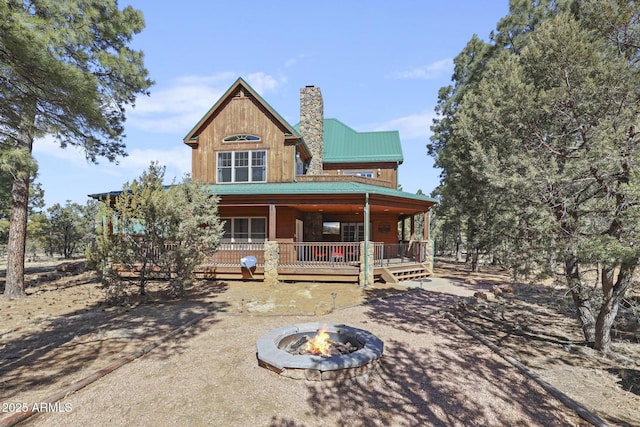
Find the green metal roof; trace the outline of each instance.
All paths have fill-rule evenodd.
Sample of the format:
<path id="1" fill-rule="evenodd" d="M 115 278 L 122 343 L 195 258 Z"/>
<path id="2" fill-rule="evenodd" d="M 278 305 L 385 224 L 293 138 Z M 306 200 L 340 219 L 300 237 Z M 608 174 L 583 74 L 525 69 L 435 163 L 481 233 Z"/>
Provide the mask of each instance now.
<path id="1" fill-rule="evenodd" d="M 252 195 L 256 194 L 265 195 L 308 195 L 313 194 L 317 195 L 348 194 L 376 194 L 388 196 L 404 198 L 421 201 L 437 203 L 437 200 L 424 195 L 409 193 L 385 187 L 357 182 L 345 181 L 347 182 L 303 182 L 281 183 L 263 183 L 233 184 L 212 184 L 208 185 L 212 193 L 220 196 L 231 195 Z"/>
<path id="2" fill-rule="evenodd" d="M 376 194 L 387 196 L 403 198 L 420 201 L 437 203 L 437 200 L 424 195 L 415 194 L 380 186 L 348 181 L 346 182 L 304 182 L 278 183 L 216 184 L 207 185 L 211 193 L 220 196 L 267 195 L 321 195 L 344 194 Z M 121 191 L 113 191 L 105 193 L 90 194 L 89 197 L 100 200 L 102 200 L 110 196 L 113 197 L 120 195 Z"/>
<path id="3" fill-rule="evenodd" d="M 324 136 L 323 163 L 354 163 L 377 162 L 403 162 L 402 148 L 398 131 L 388 131 L 358 132 L 336 119 L 324 119 Z M 299 132 L 300 125 L 299 123 L 293 127 Z"/>

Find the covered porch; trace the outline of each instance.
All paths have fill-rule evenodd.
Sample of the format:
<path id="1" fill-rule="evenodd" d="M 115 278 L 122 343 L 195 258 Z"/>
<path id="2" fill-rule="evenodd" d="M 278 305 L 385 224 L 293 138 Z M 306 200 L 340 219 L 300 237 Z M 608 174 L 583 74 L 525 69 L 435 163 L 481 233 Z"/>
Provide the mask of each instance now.
<path id="1" fill-rule="evenodd" d="M 269 249 L 264 249 L 269 243 L 222 243 L 214 255 L 199 266 L 196 272 L 197 278 L 236 280 L 265 280 L 265 268 L 276 269 L 276 274 L 279 281 L 305 281 L 361 283 L 365 263 L 364 254 L 368 250 L 370 254 L 368 258 L 374 281 L 395 282 L 426 277 L 432 273 L 432 252 L 431 242 L 402 242 L 398 244 L 385 244 L 381 242 L 368 242 L 369 248 L 365 249 L 365 243 L 283 242 L 275 242 L 277 255 L 275 263 L 269 260 Z M 241 259 L 252 256 L 256 259 L 255 267 L 248 269 L 241 264 Z"/>
<path id="2" fill-rule="evenodd" d="M 291 183 L 235 185 L 231 186 L 211 186 L 212 193 L 219 197 L 219 215 L 225 223 L 225 237 L 215 256 L 204 264 L 201 272 L 203 276 L 231 279 L 242 277 L 269 280 L 275 276 L 279 280 L 312 280 L 356 282 L 366 284 L 380 279 L 389 281 L 401 276 L 406 280 L 430 274 L 432 262 L 429 223 L 429 210 L 437 202 L 428 197 L 370 184 L 365 177 L 326 177 L 331 179 Z M 255 272 L 240 272 L 240 259 L 246 256 L 256 257 Z M 395 275 L 389 271 L 407 268 L 403 275 Z M 268 247 L 277 252 L 267 260 Z M 270 273 L 265 275 L 265 266 Z"/>

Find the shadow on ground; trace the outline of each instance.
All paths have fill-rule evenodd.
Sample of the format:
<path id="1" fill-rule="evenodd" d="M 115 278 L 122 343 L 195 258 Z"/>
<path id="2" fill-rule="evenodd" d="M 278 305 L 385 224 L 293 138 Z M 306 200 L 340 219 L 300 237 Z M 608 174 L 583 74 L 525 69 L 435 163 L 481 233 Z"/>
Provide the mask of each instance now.
<path id="1" fill-rule="evenodd" d="M 530 421 L 514 418 L 509 410 L 502 410 L 500 406 L 511 406 L 517 409 L 517 413 L 526 415 L 540 425 L 572 425 L 564 416 L 560 405 L 540 389 L 533 387 L 525 377 L 514 373 L 513 367 L 496 357 L 487 357 L 487 350 L 442 315 L 447 306 L 457 301 L 458 297 L 416 289 L 399 296 L 394 296 L 371 303 L 366 314 L 370 321 L 384 324 L 401 332 L 396 339 L 386 340 L 381 367 L 367 382 L 348 383 L 335 388 L 324 385 L 310 385 L 311 396 L 307 399 L 310 411 L 316 419 L 339 414 L 340 425 L 369 426 L 392 425 L 466 425 L 530 425 Z M 411 340 L 416 334 L 430 334 L 441 338 L 428 347 L 419 347 Z M 298 426 L 297 421 L 273 417 L 271 426 Z M 483 397 L 460 390 L 484 390 Z M 464 376 L 452 377 L 452 373 L 465 372 Z M 459 385 L 466 382 L 476 382 L 469 387 Z M 486 388 L 493 395 L 487 401 Z"/>
<path id="2" fill-rule="evenodd" d="M 9 331 L 1 336 L 0 365 L 0 401 L 8 402 L 26 390 L 31 394 L 42 392 L 51 385 L 61 386 L 60 381 L 77 380 L 88 375 L 116 360 L 151 343 L 184 324 L 204 315 L 224 311 L 229 304 L 205 300 L 212 295 L 225 292 L 226 287 L 223 283 L 194 291 L 181 299 L 147 302 L 130 307 L 110 306 L 100 303 L 66 315 L 43 318 L 38 322 L 34 319 L 34 326 L 21 331 Z M 171 349 L 171 354 L 181 351 L 180 343 L 209 329 L 217 322 L 215 316 L 208 315 L 176 336 L 175 342 Z M 146 357 L 169 358 L 166 348 L 160 347 Z"/>

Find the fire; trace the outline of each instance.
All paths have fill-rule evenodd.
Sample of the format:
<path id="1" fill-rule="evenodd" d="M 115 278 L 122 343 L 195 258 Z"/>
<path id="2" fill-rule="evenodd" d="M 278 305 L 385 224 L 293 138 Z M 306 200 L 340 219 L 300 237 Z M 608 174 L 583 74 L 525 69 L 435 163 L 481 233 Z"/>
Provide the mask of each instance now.
<path id="1" fill-rule="evenodd" d="M 308 340 L 306 346 L 305 350 L 311 354 L 320 355 L 326 357 L 331 356 L 332 351 L 332 345 L 330 342 L 330 334 L 323 328 L 318 330 L 317 334 L 313 338 Z"/>

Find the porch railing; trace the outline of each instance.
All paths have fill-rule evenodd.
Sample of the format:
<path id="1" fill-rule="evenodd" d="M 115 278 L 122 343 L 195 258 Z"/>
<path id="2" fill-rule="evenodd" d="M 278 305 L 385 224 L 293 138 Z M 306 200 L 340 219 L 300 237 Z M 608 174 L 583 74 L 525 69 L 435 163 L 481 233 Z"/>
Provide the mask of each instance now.
<path id="1" fill-rule="evenodd" d="M 335 267 L 358 266 L 360 262 L 360 242 L 351 243 L 343 242 L 330 243 L 320 242 L 279 242 L 279 265 L 283 267 Z M 402 242 L 398 244 L 371 243 L 374 247 L 374 265 L 379 268 L 395 264 L 425 262 L 428 242 L 419 242 Z M 260 242 L 251 243 L 245 242 L 232 243 L 228 242 L 220 244 L 216 252 L 204 261 L 203 266 L 239 266 L 241 258 L 248 256 L 255 256 L 257 260 L 257 266 L 264 266 L 264 243 Z"/>
<path id="2" fill-rule="evenodd" d="M 394 244 L 374 243 L 374 262 L 376 266 L 384 267 L 395 264 L 410 263 L 423 262 L 426 260 L 427 248 L 428 242 L 424 241 L 421 242 L 417 241 L 409 242 L 405 241 L 398 244 Z"/>
<path id="3" fill-rule="evenodd" d="M 256 257 L 257 261 L 256 266 L 264 266 L 264 242 L 225 242 L 220 244 L 215 253 L 204 261 L 202 265 L 207 267 L 210 266 L 240 266 L 240 259 L 250 255 Z"/>
<path id="4" fill-rule="evenodd" d="M 355 266 L 359 265 L 360 259 L 360 243 L 344 243 L 340 242 L 336 243 L 310 242 L 279 242 L 280 252 L 279 266 L 287 267 L 302 267 L 323 266 L 338 267 Z"/>

